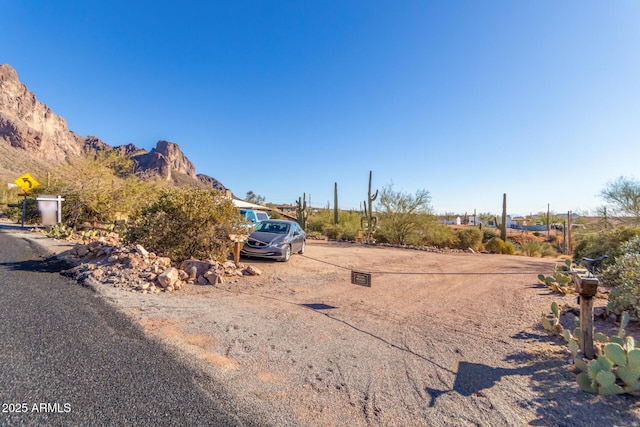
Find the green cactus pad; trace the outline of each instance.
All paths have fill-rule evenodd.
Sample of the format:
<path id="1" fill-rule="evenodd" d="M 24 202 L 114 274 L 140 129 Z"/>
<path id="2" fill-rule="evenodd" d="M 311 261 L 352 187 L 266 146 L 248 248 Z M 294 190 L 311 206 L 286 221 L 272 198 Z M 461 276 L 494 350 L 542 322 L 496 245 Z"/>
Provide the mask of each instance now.
<path id="1" fill-rule="evenodd" d="M 570 344 L 573 341 L 572 338 L 570 330 L 566 329 L 565 329 L 563 333 L 563 335 L 565 342 Z"/>
<path id="2" fill-rule="evenodd" d="M 624 332 L 624 330 L 627 326 L 629 321 L 629 313 L 625 311 L 625 312 L 622 313 L 620 328 L 621 332 Z"/>
<path id="3" fill-rule="evenodd" d="M 640 371 L 640 349 L 636 348 L 629 350 L 627 354 L 628 365 L 631 369 Z"/>
<path id="4" fill-rule="evenodd" d="M 586 373 L 588 370 L 588 366 L 585 362 L 585 361 L 580 358 L 576 356 L 574 358 L 574 362 L 575 366 L 579 369 L 584 373 Z"/>
<path id="5" fill-rule="evenodd" d="M 560 316 L 560 312 L 558 304 L 554 301 L 551 305 L 551 309 L 554 315 L 554 317 L 559 318 Z"/>
<path id="6" fill-rule="evenodd" d="M 626 366 L 620 366 L 617 371 L 617 376 L 628 386 L 633 387 L 640 384 L 638 381 L 640 377 L 640 371 L 632 369 Z"/>
<path id="7" fill-rule="evenodd" d="M 581 341 L 582 339 L 582 333 L 581 329 L 577 328 L 576 328 L 574 332 L 574 335 L 578 341 Z"/>
<path id="8" fill-rule="evenodd" d="M 550 332 L 553 331 L 553 327 L 551 324 L 551 323 L 547 317 L 547 316 L 544 312 L 542 313 L 541 322 L 544 329 Z"/>
<path id="9" fill-rule="evenodd" d="M 579 348 L 578 343 L 576 340 L 570 339 L 568 342 L 568 346 L 574 358 L 578 355 L 577 354 Z"/>
<path id="10" fill-rule="evenodd" d="M 602 395 L 603 396 L 610 396 L 612 395 L 625 393 L 625 390 L 621 387 L 616 384 L 613 384 L 607 387 L 601 386 L 598 389 L 598 394 Z"/>
<path id="11" fill-rule="evenodd" d="M 620 337 L 616 336 L 611 336 L 609 339 L 610 342 L 616 343 L 620 345 L 620 346 L 624 346 L 625 344 L 624 340 Z"/>
<path id="12" fill-rule="evenodd" d="M 608 388 L 615 384 L 616 378 L 616 376 L 613 372 L 609 371 L 600 371 L 596 376 L 596 380 L 600 387 Z"/>
<path id="13" fill-rule="evenodd" d="M 586 392 L 593 393 L 597 393 L 598 389 L 596 383 L 591 379 L 587 373 L 583 372 L 584 373 L 580 373 L 577 377 L 577 381 L 581 389 Z"/>
<path id="14" fill-rule="evenodd" d="M 602 356 L 597 359 L 593 361 L 589 364 L 588 371 L 589 376 L 592 380 L 596 380 L 598 373 L 605 371 L 611 371 L 613 366 L 610 360 Z"/>
<path id="15" fill-rule="evenodd" d="M 593 337 L 593 340 L 596 341 L 605 343 L 609 342 L 609 338 L 608 336 L 604 334 L 599 332 L 600 333 L 596 333 Z"/>
<path id="16" fill-rule="evenodd" d="M 627 358 L 626 353 L 622 346 L 616 343 L 610 343 L 605 346 L 604 351 L 606 357 L 612 361 L 616 365 L 622 366 L 627 364 Z"/>
<path id="17" fill-rule="evenodd" d="M 627 336 L 626 339 L 626 347 L 627 351 L 631 351 L 630 350 L 635 348 L 636 346 L 634 338 L 631 336 Z"/>

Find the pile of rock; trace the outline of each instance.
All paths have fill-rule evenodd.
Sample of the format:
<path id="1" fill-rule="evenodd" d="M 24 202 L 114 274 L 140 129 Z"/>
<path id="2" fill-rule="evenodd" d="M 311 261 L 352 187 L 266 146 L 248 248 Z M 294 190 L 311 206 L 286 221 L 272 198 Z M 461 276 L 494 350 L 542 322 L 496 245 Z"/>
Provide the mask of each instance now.
<path id="1" fill-rule="evenodd" d="M 68 273 L 81 281 L 91 280 L 110 285 L 144 293 L 172 292 L 194 284 L 205 285 L 209 284 L 214 285 L 224 283 L 228 278 L 260 275 L 262 271 L 252 266 L 237 265 L 232 261 L 221 262 L 213 261 L 187 260 L 181 263 L 179 267 L 173 266 L 169 258 L 157 256 L 140 245 L 121 247 L 117 241 L 102 238 L 87 244 L 76 244 L 66 257 L 71 263 L 76 264 Z"/>

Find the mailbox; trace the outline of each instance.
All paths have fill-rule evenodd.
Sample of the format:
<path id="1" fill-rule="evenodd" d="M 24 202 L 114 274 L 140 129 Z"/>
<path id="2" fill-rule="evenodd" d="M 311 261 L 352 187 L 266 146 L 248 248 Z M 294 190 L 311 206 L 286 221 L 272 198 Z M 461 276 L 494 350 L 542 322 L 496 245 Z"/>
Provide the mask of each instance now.
<path id="1" fill-rule="evenodd" d="M 574 275 L 574 279 L 576 286 L 576 290 L 581 296 L 590 298 L 595 296 L 597 292 L 597 288 L 599 283 L 599 279 L 592 277 L 586 277 L 578 274 Z"/>

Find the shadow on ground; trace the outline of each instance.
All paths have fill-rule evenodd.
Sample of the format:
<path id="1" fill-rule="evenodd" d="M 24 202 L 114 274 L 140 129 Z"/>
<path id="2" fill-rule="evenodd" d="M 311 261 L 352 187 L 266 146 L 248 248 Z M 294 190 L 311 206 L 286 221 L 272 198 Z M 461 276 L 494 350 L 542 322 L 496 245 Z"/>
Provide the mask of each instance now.
<path id="1" fill-rule="evenodd" d="M 635 426 L 640 425 L 640 398 L 628 395 L 623 395 L 604 397 L 584 392 L 577 385 L 576 376 L 579 371 L 570 363 L 570 352 L 564 347 L 560 338 L 550 336 L 543 332 L 539 335 L 527 333 L 518 334 L 513 338 L 548 344 L 550 350 L 546 353 L 535 353 L 524 351 L 511 356 L 506 360 L 519 363 L 524 360 L 543 359 L 542 362 L 534 363 L 527 368 L 531 386 L 539 397 L 532 402 L 535 406 L 537 418 L 528 424 L 535 426 L 614 425 L 619 426 Z"/>
<path id="2" fill-rule="evenodd" d="M 483 390 L 489 389 L 506 376 L 516 375 L 529 377 L 532 390 L 539 396 L 532 401 L 521 402 L 522 407 L 535 408 L 536 418 L 527 424 L 534 426 L 572 426 L 595 425 L 636 426 L 640 425 L 640 398 L 629 395 L 603 397 L 581 391 L 576 382 L 577 371 L 569 362 L 569 352 L 563 348 L 559 339 L 550 335 L 521 332 L 511 338 L 526 340 L 529 343 L 541 343 L 550 349 L 546 352 L 534 352 L 522 351 L 508 357 L 504 360 L 517 366 L 513 368 L 497 368 L 482 364 L 463 361 L 459 363 L 452 390 L 424 389 L 430 396 L 429 407 L 434 406 L 438 397 L 444 394 L 455 392 L 466 397 L 482 394 Z"/>
<path id="3" fill-rule="evenodd" d="M 60 273 L 72 267 L 65 261 L 57 258 L 54 256 L 44 259 L 34 259 L 22 261 L 10 262 L 4 262 L 0 263 L 0 268 L 2 268 L 14 271 L 25 271 L 49 273 Z"/>

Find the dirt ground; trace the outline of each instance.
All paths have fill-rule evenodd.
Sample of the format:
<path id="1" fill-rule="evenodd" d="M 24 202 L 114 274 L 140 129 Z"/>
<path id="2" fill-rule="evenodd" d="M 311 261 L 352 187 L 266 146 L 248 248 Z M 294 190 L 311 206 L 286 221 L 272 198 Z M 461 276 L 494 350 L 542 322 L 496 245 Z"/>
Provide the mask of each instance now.
<path id="1" fill-rule="evenodd" d="M 262 270 L 261 276 L 238 278 L 220 285 L 191 285 L 178 292 L 148 295 L 97 284 L 93 287 L 154 337 L 161 340 L 209 378 L 224 383 L 241 408 L 261 413 L 270 425 L 339 426 L 483 426 L 638 425 L 640 421 L 640 399 L 628 395 L 603 398 L 579 391 L 569 354 L 558 339 L 547 335 L 540 326 L 541 311 L 548 311 L 552 301 L 575 304 L 575 296 L 559 296 L 538 284 L 537 273 L 552 271 L 555 260 L 501 255 L 458 253 L 441 253 L 309 240 L 305 255 L 294 255 L 289 263 L 242 259 Z M 371 287 L 350 284 L 351 269 L 372 273 Z"/>

